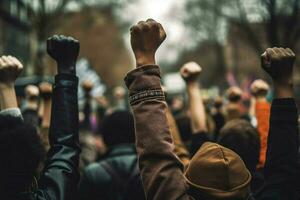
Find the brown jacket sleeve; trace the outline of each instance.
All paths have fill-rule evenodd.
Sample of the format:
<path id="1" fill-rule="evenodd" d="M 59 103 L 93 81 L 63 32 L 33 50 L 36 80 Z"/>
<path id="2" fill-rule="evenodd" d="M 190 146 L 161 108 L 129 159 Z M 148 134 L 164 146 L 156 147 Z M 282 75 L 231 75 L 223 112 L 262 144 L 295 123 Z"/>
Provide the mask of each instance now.
<path id="1" fill-rule="evenodd" d="M 143 184 L 147 199 L 152 200 L 175 200 L 179 199 L 184 200 L 190 199 L 190 197 L 186 194 L 188 187 L 183 174 L 183 165 L 179 159 L 174 153 L 174 146 L 171 135 L 166 114 L 167 110 L 167 106 L 165 102 L 164 94 L 161 88 L 159 67 L 157 66 L 148 65 L 136 69 L 130 72 L 125 79 L 126 84 L 129 89 L 130 103 L 134 113 L 136 133 L 136 142 L 139 161 L 139 165 Z"/>

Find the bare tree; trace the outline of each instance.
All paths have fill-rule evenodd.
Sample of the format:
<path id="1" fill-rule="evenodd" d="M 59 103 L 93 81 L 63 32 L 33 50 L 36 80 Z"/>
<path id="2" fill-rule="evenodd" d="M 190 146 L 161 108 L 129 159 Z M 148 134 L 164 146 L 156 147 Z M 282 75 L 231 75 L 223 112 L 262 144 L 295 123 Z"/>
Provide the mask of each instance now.
<path id="1" fill-rule="evenodd" d="M 297 42 L 300 38 L 300 24 L 298 21 L 300 18 L 299 8 L 300 10 L 300 0 L 246 0 L 248 1 L 240 0 L 188 0 L 186 6 L 188 13 L 187 18 L 187 22 L 194 31 L 204 34 L 207 38 L 206 39 L 218 40 L 221 29 L 222 31 L 221 23 L 234 24 L 239 26 L 240 28 L 247 36 L 249 44 L 260 54 L 264 48 L 261 36 L 260 36 L 252 25 L 251 16 L 255 15 L 257 20 L 264 26 L 264 30 L 267 40 L 267 46 L 287 46 L 294 48 Z"/>

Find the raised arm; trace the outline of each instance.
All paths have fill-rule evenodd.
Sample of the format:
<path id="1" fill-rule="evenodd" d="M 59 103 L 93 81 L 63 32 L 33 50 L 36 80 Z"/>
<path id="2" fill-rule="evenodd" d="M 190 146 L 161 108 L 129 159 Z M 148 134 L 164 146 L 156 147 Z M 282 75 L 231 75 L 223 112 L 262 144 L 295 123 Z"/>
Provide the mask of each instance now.
<path id="1" fill-rule="evenodd" d="M 151 19 L 149 20 L 140 22 L 131 28 L 131 44 L 136 60 L 137 68 L 129 73 L 125 79 L 126 84 L 129 89 L 130 103 L 133 110 L 135 121 L 137 150 L 139 161 L 139 165 L 143 184 L 147 199 L 156 200 L 165 200 L 186 199 L 185 194 L 187 187 L 183 173 L 183 165 L 174 153 L 174 147 L 166 114 L 167 110 L 164 94 L 161 88 L 160 77 L 160 71 L 155 61 L 155 53 L 157 49 L 164 40 L 166 36 L 164 29 L 160 24 Z"/>
<path id="2" fill-rule="evenodd" d="M 71 200 L 76 199 L 76 191 L 79 178 L 78 170 L 79 154 L 80 150 L 79 146 L 78 131 L 78 102 L 77 97 L 78 79 L 75 74 L 75 65 L 79 50 L 79 42 L 70 37 L 60 36 L 55 36 L 47 40 L 47 50 L 49 55 L 57 62 L 58 68 L 58 73 L 55 77 L 55 83 L 53 87 L 51 119 L 49 135 L 50 148 L 44 170 L 39 183 L 41 189 L 52 199 L 58 199 Z"/>
<path id="3" fill-rule="evenodd" d="M 275 91 L 275 98 L 272 103 L 270 118 L 270 124 L 268 140 L 267 155 L 265 167 L 265 171 L 266 187 L 264 191 L 262 199 L 287 199 L 292 200 L 297 199 L 297 188 L 299 179 L 298 175 L 299 167 L 297 163 L 297 156 L 299 144 L 298 139 L 298 127 L 297 123 L 298 115 L 297 109 L 294 98 L 293 85 L 293 67 L 295 58 L 295 54 L 290 49 L 278 48 L 269 48 L 262 56 L 262 67 L 272 78 Z"/>
<path id="4" fill-rule="evenodd" d="M 198 81 L 199 76 L 202 70 L 200 66 L 197 63 L 193 62 L 189 62 L 182 67 L 180 71 L 181 75 L 185 81 L 187 86 L 187 90 L 189 99 L 189 109 L 191 116 L 191 123 L 192 131 L 195 135 L 195 133 L 203 132 L 207 132 L 206 117 L 205 109 L 204 106 L 200 91 L 200 89 Z"/>
<path id="5" fill-rule="evenodd" d="M 23 66 L 15 57 L 9 56 L 4 56 L 0 57 L 0 110 L 3 111 L 9 109 L 14 109 L 18 108 L 16 96 L 14 87 L 15 85 L 15 81 L 21 72 L 23 68 Z"/>
<path id="6" fill-rule="evenodd" d="M 187 88 L 190 117 L 191 119 L 192 137 L 192 141 L 191 145 L 190 150 L 191 155 L 194 155 L 202 145 L 204 143 L 208 141 L 207 132 L 206 113 L 202 97 L 201 96 L 200 89 L 198 81 L 200 74 L 202 70 L 198 64 L 194 62 L 189 62 L 182 67 L 180 71 L 182 78 L 185 80 Z"/>

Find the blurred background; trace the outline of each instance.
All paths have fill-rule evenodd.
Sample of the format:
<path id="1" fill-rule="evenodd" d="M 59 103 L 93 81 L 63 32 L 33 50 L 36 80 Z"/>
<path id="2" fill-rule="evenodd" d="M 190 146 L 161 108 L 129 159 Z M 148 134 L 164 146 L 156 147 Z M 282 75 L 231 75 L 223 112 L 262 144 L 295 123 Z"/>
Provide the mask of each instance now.
<path id="1" fill-rule="evenodd" d="M 177 93 L 184 89 L 184 85 L 177 72 L 184 63 L 192 60 L 198 62 L 203 68 L 201 83 L 207 93 L 215 96 L 229 86 L 237 85 L 246 91 L 253 80 L 257 78 L 266 78 L 260 67 L 260 56 L 267 47 L 283 46 L 292 48 L 298 57 L 296 64 L 300 64 L 299 54 L 300 50 L 300 0 L 0 0 L 0 54 L 14 55 L 20 59 L 24 64 L 25 69 L 21 79 L 17 81 L 19 86 L 38 82 L 49 77 L 55 73 L 54 64 L 46 53 L 46 39 L 53 34 L 67 34 L 80 40 L 81 48 L 78 74 L 83 79 L 92 79 L 96 84 L 95 93 L 108 93 L 115 87 L 123 84 L 123 78 L 127 71 L 134 67 L 133 55 L 130 50 L 129 29 L 131 25 L 147 18 L 152 18 L 162 23 L 168 35 L 167 39 L 158 52 L 157 59 L 164 73 L 164 83 L 170 92 Z M 300 98 L 300 74 L 297 67 L 296 85 L 298 96 Z"/>

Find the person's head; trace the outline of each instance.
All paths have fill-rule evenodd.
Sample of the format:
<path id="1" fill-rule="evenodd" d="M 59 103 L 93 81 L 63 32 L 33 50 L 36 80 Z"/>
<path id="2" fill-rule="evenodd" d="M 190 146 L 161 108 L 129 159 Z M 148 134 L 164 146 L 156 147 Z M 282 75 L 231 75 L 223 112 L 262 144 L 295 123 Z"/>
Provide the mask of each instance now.
<path id="1" fill-rule="evenodd" d="M 40 138 L 35 128 L 31 126 L 24 123 L 21 119 L 9 116 L 0 116 L 0 178 L 0 195 L 5 194 L 3 195 L 15 194 L 21 192 L 25 192 L 30 189 L 32 184 L 35 180 L 35 176 L 41 163 L 44 159 L 45 151 Z"/>
<path id="2" fill-rule="evenodd" d="M 260 141 L 259 136 L 257 131 L 248 121 L 239 119 L 228 121 L 225 125 L 221 130 L 218 139 L 218 143 L 232 150 L 238 154 L 242 158 L 246 165 L 249 170 L 253 172 L 256 168 L 259 161 L 260 147 Z"/>
<path id="3" fill-rule="evenodd" d="M 135 133 L 133 115 L 128 111 L 116 111 L 104 117 L 102 124 L 101 131 L 103 138 L 104 142 L 109 146 L 112 146 L 121 144 L 125 144 L 134 143 L 135 141 Z"/>
<path id="4" fill-rule="evenodd" d="M 233 151 L 218 144 L 209 142 L 205 142 L 193 157 L 189 165 L 186 170 L 185 177 L 189 187 L 188 193 L 196 199 L 203 199 L 214 200 L 223 199 L 232 200 L 246 200 L 250 193 L 250 187 L 251 175 L 241 158 Z"/>

